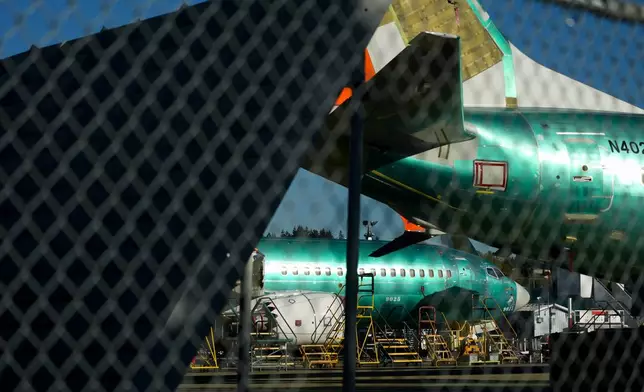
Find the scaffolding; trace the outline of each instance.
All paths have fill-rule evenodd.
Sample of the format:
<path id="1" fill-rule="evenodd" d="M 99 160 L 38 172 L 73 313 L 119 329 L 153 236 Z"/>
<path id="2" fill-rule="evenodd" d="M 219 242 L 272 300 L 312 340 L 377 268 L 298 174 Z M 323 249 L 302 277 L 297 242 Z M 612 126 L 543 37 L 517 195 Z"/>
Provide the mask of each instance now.
<path id="1" fill-rule="evenodd" d="M 436 309 L 432 306 L 421 306 L 418 310 L 418 333 L 419 339 L 423 342 L 427 349 L 429 359 L 434 366 L 447 365 L 455 365 L 456 361 L 447 342 L 439 332 L 436 320 Z M 447 321 L 445 318 L 446 325 L 448 325 Z M 446 317 L 441 313 L 444 318 Z"/>
<path id="2" fill-rule="evenodd" d="M 217 360 L 217 356 L 214 335 L 214 329 L 212 326 L 209 331 L 209 335 L 205 339 L 205 344 L 203 344 L 197 352 L 197 355 L 193 359 L 190 365 L 191 370 L 212 370 L 219 369 L 219 365 Z"/>
<path id="3" fill-rule="evenodd" d="M 417 352 L 409 339 L 391 336 L 374 321 L 374 317 L 377 313 L 375 306 L 375 276 L 371 273 L 359 274 L 358 293 L 358 302 L 356 318 L 357 363 L 359 366 L 380 365 L 383 360 L 389 363 L 400 364 L 422 363 L 422 359 Z M 322 317 L 323 322 L 317 325 L 313 333 L 312 344 L 300 345 L 300 351 L 306 367 L 335 367 L 339 361 L 339 355 L 343 348 L 344 339 L 345 319 L 342 307 L 331 306 Z M 335 300 L 339 301 L 345 290 L 344 284 L 338 292 Z"/>
<path id="4" fill-rule="evenodd" d="M 483 334 L 484 339 L 483 344 L 483 351 L 486 357 L 485 363 L 519 363 L 519 358 L 518 354 L 519 350 L 511 343 L 516 339 L 517 335 L 508 319 L 495 299 L 491 297 L 485 297 L 479 300 L 477 296 L 473 296 L 473 311 L 478 310 L 483 312 L 483 316 L 478 325 L 479 332 Z M 507 338 L 505 333 L 492 313 L 490 306 L 487 304 L 490 304 L 493 310 L 498 310 L 509 330 L 510 335 L 510 339 Z"/>

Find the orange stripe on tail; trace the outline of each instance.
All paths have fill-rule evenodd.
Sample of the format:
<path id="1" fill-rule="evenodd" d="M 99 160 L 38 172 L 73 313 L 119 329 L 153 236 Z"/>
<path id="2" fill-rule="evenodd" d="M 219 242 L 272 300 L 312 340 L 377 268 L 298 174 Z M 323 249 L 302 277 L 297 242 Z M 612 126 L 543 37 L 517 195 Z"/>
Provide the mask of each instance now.
<path id="1" fill-rule="evenodd" d="M 375 76 L 375 70 L 371 59 L 369 53 L 367 49 L 365 49 L 365 71 L 364 69 L 365 77 L 365 81 L 368 81 Z M 339 106 L 352 96 L 352 89 L 346 86 L 341 92 L 335 103 L 336 106 Z"/>
<path id="2" fill-rule="evenodd" d="M 403 220 L 404 229 L 405 231 L 418 232 L 423 232 L 427 231 L 423 227 L 410 222 L 405 218 L 401 216 L 399 217 Z"/>

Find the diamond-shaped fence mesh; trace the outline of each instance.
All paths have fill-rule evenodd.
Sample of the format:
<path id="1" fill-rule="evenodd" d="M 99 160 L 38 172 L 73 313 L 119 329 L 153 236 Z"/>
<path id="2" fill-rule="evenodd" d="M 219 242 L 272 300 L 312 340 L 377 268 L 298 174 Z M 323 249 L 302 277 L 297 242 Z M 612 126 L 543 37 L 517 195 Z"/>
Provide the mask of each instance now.
<path id="1" fill-rule="evenodd" d="M 644 32 L 642 6 L 620 2 L 428 0 L 421 1 L 247 0 L 181 4 L 170 1 L 93 4 L 33 1 L 0 4 L 3 33 L 0 73 L 0 390 L 139 390 L 154 391 L 235 389 L 240 327 L 240 283 L 247 260 L 251 259 L 250 389 L 337 389 L 342 387 L 344 317 L 347 241 L 346 188 L 350 181 L 350 137 L 357 108 L 364 108 L 364 128 L 361 220 L 366 232 L 359 246 L 359 299 L 356 358 L 358 389 L 547 389 L 552 356 L 552 387 L 589 390 L 600 384 L 621 390 L 641 390 L 639 337 L 642 246 L 640 205 L 644 176 L 644 127 L 641 62 Z"/>

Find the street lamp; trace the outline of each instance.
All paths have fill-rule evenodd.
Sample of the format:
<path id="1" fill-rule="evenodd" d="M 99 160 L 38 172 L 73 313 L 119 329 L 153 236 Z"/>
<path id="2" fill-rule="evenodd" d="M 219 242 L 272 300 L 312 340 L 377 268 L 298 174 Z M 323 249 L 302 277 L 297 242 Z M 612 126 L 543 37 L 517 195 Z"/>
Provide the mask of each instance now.
<path id="1" fill-rule="evenodd" d="M 363 220 L 362 224 L 366 227 L 366 232 L 364 236 L 366 240 L 374 240 L 375 238 L 372 229 L 378 222 L 379 221 L 373 221 Z"/>

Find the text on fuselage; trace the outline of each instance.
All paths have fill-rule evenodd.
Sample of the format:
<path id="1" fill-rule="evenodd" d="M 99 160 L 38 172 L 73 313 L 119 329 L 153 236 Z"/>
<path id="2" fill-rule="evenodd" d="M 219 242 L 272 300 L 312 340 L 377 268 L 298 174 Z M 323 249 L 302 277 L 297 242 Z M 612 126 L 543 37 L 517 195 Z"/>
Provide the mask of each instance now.
<path id="1" fill-rule="evenodd" d="M 610 148 L 611 152 L 622 153 L 630 153 L 637 154 L 641 153 L 644 154 L 644 142 L 626 141 L 610 140 L 608 141 Z"/>

